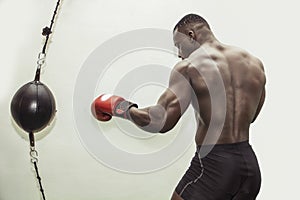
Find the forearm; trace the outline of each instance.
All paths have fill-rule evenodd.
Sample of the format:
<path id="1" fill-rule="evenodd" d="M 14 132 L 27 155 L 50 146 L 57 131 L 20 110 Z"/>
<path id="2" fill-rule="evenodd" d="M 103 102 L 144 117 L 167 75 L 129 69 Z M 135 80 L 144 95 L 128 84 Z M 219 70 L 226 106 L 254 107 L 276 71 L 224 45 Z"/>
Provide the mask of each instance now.
<path id="1" fill-rule="evenodd" d="M 137 108 L 137 104 L 130 102 L 121 97 L 114 95 L 103 94 L 94 100 L 91 106 L 91 110 L 94 117 L 100 121 L 108 121 L 114 116 L 126 119 L 131 121 L 137 125 L 140 128 L 148 132 L 156 133 L 161 132 L 166 132 L 165 126 L 165 122 L 167 117 L 170 113 L 167 113 L 165 109 L 162 105 L 158 103 L 157 105 L 141 109 Z"/>
<path id="2" fill-rule="evenodd" d="M 166 110 L 159 105 L 154 105 L 156 106 L 146 107 L 148 108 L 139 109 L 134 107 L 130 108 L 129 113 L 130 117 L 129 120 L 133 122 L 135 124 L 140 128 L 148 132 L 157 133 L 162 131 L 163 130 L 166 119 Z"/>

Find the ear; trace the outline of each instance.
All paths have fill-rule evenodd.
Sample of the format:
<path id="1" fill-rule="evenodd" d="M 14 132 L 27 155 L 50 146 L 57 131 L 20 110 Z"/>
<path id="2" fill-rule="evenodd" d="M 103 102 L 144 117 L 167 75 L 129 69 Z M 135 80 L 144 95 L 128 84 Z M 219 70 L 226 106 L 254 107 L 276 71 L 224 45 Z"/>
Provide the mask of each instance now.
<path id="1" fill-rule="evenodd" d="M 195 40 L 195 34 L 193 30 L 189 30 L 188 34 L 191 40 Z"/>

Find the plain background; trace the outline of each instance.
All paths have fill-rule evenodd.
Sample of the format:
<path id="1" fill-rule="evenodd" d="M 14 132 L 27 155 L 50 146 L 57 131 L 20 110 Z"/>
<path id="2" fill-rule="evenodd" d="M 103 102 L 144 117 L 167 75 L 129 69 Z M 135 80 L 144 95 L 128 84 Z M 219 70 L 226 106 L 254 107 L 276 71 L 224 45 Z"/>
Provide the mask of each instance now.
<path id="1" fill-rule="evenodd" d="M 161 200 L 168 199 L 187 166 L 194 150 L 192 146 L 183 156 L 170 166 L 156 172 L 137 175 L 123 173 L 110 169 L 96 161 L 83 147 L 76 131 L 73 118 L 72 99 L 76 77 L 83 63 L 90 53 L 102 43 L 113 36 L 124 32 L 141 28 L 154 28 L 171 29 L 181 17 L 191 12 L 199 14 L 207 19 L 218 39 L 225 43 L 241 47 L 260 58 L 265 65 L 267 77 L 267 98 L 261 114 L 251 129 L 251 141 L 260 163 L 263 181 L 258 199 L 298 199 L 298 183 L 300 162 L 297 155 L 299 151 L 298 139 L 300 138 L 298 129 L 299 111 L 298 103 L 300 99 L 299 90 L 299 40 L 300 31 L 298 19 L 300 18 L 299 6 L 296 0 L 276 1 L 244 1 L 232 0 L 222 1 L 184 0 L 119 1 L 85 0 L 64 0 L 61 8 L 47 56 L 47 65 L 41 79 L 51 88 L 56 97 L 58 113 L 49 134 L 37 142 L 40 161 L 39 165 L 43 183 L 46 191 L 47 199 L 56 200 L 113 200 L 128 199 Z M 11 98 L 18 88 L 33 78 L 36 65 L 36 58 L 42 46 L 41 28 L 48 26 L 56 2 L 52 0 L 30 0 L 26 1 L 8 0 L 0 0 L 0 71 L 0 137 L 0 200 L 28 200 L 39 199 L 38 188 L 29 162 L 28 143 L 13 125 L 9 109 Z"/>

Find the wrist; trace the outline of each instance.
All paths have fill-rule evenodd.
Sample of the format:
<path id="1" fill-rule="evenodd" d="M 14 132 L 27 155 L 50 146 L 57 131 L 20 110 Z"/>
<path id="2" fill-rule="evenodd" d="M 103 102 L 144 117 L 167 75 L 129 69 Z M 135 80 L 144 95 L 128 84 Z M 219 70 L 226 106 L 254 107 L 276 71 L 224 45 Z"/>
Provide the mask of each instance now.
<path id="1" fill-rule="evenodd" d="M 129 119 L 130 121 L 131 116 L 130 118 L 131 113 L 130 115 L 130 110 L 133 108 L 137 109 L 138 107 L 138 105 L 134 103 L 124 100 L 125 101 L 121 101 L 115 108 L 113 112 L 113 115 L 119 117 L 126 119 Z"/>

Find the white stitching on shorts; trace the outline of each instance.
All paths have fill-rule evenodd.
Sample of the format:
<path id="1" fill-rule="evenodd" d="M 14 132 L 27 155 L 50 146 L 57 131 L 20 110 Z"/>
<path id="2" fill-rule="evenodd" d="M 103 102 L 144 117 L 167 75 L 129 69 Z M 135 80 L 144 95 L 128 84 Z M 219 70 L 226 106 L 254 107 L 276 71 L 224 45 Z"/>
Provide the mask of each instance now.
<path id="1" fill-rule="evenodd" d="M 195 179 L 187 183 L 180 193 L 179 192 L 179 196 L 181 196 L 186 188 L 190 185 L 197 182 L 202 176 L 204 172 L 204 168 L 200 155 L 201 154 L 197 151 L 198 156 L 200 165 L 201 167 L 201 174 Z"/>

